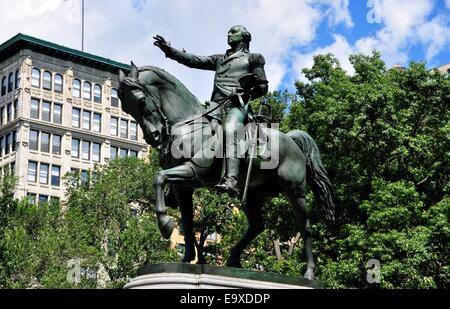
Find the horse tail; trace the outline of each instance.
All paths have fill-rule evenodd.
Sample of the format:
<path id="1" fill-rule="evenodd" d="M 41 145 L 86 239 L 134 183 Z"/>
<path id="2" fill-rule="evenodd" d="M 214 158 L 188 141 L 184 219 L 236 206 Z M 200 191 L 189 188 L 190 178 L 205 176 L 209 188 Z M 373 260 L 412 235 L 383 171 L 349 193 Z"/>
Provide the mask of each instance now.
<path id="1" fill-rule="evenodd" d="M 308 184 L 312 190 L 317 201 L 318 200 L 325 215 L 326 220 L 333 225 L 336 223 L 336 207 L 333 199 L 334 193 L 333 187 L 328 177 L 328 175 L 321 161 L 318 147 L 312 137 L 306 132 L 299 130 L 293 130 L 286 134 L 293 139 L 305 155 L 306 159 L 307 171 L 306 175 Z"/>

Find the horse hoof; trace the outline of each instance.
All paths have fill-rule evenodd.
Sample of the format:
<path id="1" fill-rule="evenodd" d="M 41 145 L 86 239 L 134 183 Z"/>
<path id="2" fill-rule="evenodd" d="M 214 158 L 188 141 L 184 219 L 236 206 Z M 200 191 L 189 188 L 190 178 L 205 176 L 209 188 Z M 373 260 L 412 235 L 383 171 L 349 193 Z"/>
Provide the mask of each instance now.
<path id="1" fill-rule="evenodd" d="M 314 274 L 313 270 L 309 269 L 308 268 L 304 275 L 304 279 L 305 278 L 312 281 L 313 279 L 314 281 Z"/>
<path id="2" fill-rule="evenodd" d="M 189 263 L 194 260 L 195 260 L 196 256 L 196 253 L 194 248 L 192 247 L 185 247 L 185 250 L 184 255 L 181 261 L 183 263 Z"/>
<path id="3" fill-rule="evenodd" d="M 189 263 L 195 259 L 194 257 L 186 256 L 181 260 L 181 263 Z"/>
<path id="4" fill-rule="evenodd" d="M 162 235 L 165 239 L 169 239 L 174 229 L 174 224 L 170 218 L 165 215 L 161 215 L 158 219 L 158 226 L 160 231 Z"/>
<path id="5" fill-rule="evenodd" d="M 226 265 L 227 267 L 242 268 L 242 266 L 240 262 L 241 261 L 230 261 L 229 262 L 228 261 Z"/>

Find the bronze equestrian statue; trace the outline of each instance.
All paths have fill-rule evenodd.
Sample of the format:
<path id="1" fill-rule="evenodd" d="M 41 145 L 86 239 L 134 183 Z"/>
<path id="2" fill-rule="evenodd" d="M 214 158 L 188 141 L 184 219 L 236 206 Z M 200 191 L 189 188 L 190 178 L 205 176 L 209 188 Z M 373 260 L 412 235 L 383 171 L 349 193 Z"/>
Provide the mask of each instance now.
<path id="1" fill-rule="evenodd" d="M 203 104 L 175 77 L 160 68 L 149 66 L 138 68 L 132 63 L 129 76 L 120 71 L 119 97 L 122 102 L 122 109 L 135 118 L 143 130 L 145 141 L 159 150 L 162 170 L 153 178 L 156 197 L 156 211 L 159 229 L 165 238 L 170 237 L 174 227 L 172 220 L 166 215 L 165 194 L 164 187 L 169 184 L 172 188 L 181 214 L 181 222 L 185 240 L 185 252 L 182 261 L 189 262 L 195 259 L 195 237 L 193 231 L 193 192 L 196 187 L 215 187 L 222 177 L 223 157 L 209 155 L 221 147 L 222 137 L 211 123 L 221 123 L 217 113 L 218 109 L 223 109 L 226 127 L 238 123 L 248 121 L 248 103 L 243 97 L 259 97 L 267 92 L 267 84 L 263 68 L 264 59 L 261 55 L 248 53 L 249 33 L 245 34 L 246 28 L 235 25 L 228 34 L 231 50 L 225 54 L 206 57 L 199 57 L 175 50 L 160 36 L 155 36 L 156 44 L 170 57 L 188 65 L 216 71 L 215 85 L 211 104 Z M 226 266 L 241 267 L 240 258 L 243 251 L 265 228 L 261 210 L 265 199 L 283 193 L 287 195 L 295 212 L 297 225 L 304 241 L 307 263 L 306 278 L 313 280 L 315 266 L 312 251 L 311 227 L 307 216 L 306 193 L 306 183 L 308 183 L 321 207 L 326 218 L 330 223 L 335 221 L 335 205 L 333 199 L 333 188 L 321 162 L 318 148 L 314 141 L 306 132 L 295 130 L 286 134 L 270 128 L 262 128 L 262 134 L 268 142 L 262 147 L 258 147 L 257 156 L 253 161 L 253 170 L 248 183 L 248 200 L 242 207 L 248 222 L 248 229 L 231 251 Z M 247 153 L 240 163 L 232 162 L 227 167 L 227 179 L 223 187 L 242 195 L 247 169 L 251 158 Z M 236 78 L 249 73 L 255 75 L 250 87 L 241 90 Z M 227 70 L 233 78 L 227 79 L 219 75 Z M 276 164 L 271 168 L 266 167 L 275 159 Z M 225 128 L 226 135 L 236 133 Z M 185 149 L 179 145 L 189 145 Z"/>

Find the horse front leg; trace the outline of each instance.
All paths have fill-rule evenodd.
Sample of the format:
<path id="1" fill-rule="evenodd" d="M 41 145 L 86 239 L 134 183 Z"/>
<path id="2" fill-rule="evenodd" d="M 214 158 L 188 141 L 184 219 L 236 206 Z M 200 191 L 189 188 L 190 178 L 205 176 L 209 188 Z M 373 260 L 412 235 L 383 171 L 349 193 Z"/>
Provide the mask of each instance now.
<path id="1" fill-rule="evenodd" d="M 153 185 L 156 197 L 156 212 L 158 220 L 158 226 L 162 235 L 165 239 L 169 239 L 172 233 L 174 228 L 174 224 L 172 220 L 167 216 L 164 195 L 164 187 L 166 184 L 183 185 L 192 184 L 195 180 L 195 175 L 192 169 L 189 165 L 184 164 L 170 169 L 164 170 L 159 171 L 155 176 Z"/>
<path id="2" fill-rule="evenodd" d="M 177 203 L 181 213 L 181 225 L 184 236 L 185 245 L 185 249 L 184 256 L 181 262 L 188 263 L 195 259 L 196 254 L 195 251 L 195 242 L 196 242 L 193 230 L 193 218 L 194 214 L 193 203 L 193 195 L 194 189 L 187 187 L 180 187 L 178 186 L 173 188 Z"/>

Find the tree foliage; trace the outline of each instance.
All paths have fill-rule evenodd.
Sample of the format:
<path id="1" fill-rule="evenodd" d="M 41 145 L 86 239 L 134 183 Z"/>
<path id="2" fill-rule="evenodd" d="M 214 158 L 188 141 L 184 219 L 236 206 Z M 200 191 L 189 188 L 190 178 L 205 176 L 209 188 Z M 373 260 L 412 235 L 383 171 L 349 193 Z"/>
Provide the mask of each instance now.
<path id="1" fill-rule="evenodd" d="M 2 180 L 3 191 L 0 199 L 2 224 L 0 234 L 0 286 L 10 288 L 38 288 L 123 287 L 127 280 L 135 276 L 137 268 L 145 264 L 177 260 L 176 251 L 168 249 L 168 242 L 161 237 L 156 222 L 150 203 L 152 196 L 152 179 L 157 166 L 135 158 L 124 158 L 111 161 L 108 165 L 96 167 L 90 175 L 90 179 L 86 179 L 76 172 L 66 175 L 67 195 L 64 203 L 43 203 L 35 205 L 25 199 L 20 201 L 12 198 L 13 180 L 9 177 Z M 66 279 L 70 270 L 67 265 L 71 259 L 79 259 L 81 268 L 81 282 L 77 285 L 72 281 Z"/>

